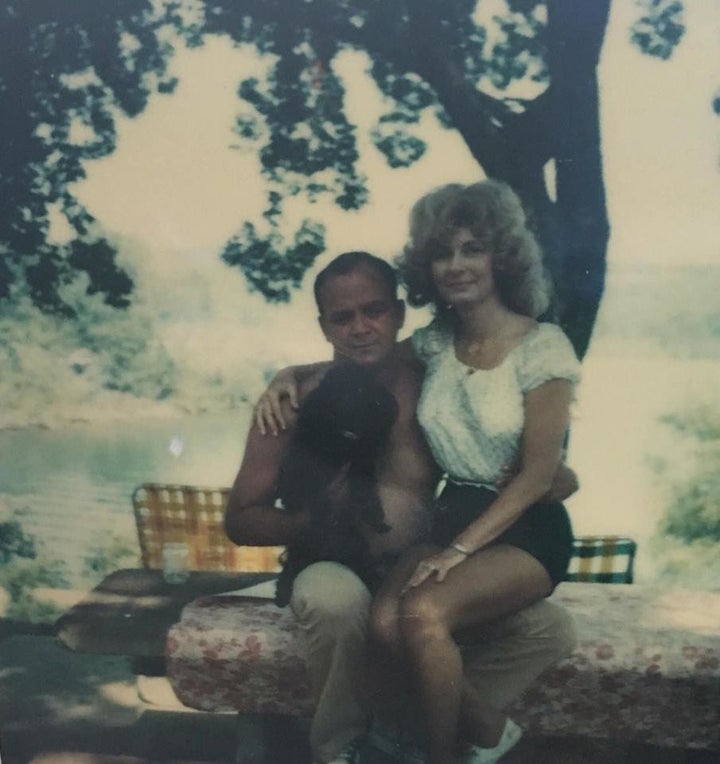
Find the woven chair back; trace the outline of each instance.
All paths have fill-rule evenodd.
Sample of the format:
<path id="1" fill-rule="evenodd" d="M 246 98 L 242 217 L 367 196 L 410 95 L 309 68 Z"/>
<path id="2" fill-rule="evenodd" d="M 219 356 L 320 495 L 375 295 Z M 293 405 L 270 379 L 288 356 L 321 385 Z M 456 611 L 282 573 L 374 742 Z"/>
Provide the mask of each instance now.
<path id="1" fill-rule="evenodd" d="M 190 569 L 201 570 L 271 572 L 279 570 L 278 558 L 282 547 L 239 547 L 229 540 L 224 531 L 224 512 L 230 488 L 210 488 L 184 485 L 145 483 L 134 490 L 132 498 L 143 567 L 157 569 L 162 568 L 163 544 L 183 541 L 188 544 Z"/>

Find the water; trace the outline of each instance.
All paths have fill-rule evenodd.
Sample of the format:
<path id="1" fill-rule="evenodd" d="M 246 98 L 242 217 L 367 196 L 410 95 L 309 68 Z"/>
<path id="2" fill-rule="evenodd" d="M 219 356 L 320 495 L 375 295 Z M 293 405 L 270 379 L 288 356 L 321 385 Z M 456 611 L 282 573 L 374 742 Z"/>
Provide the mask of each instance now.
<path id="1" fill-rule="evenodd" d="M 16 511 L 25 530 L 35 536 L 39 552 L 44 558 L 65 560 L 71 585 L 80 586 L 89 583 L 82 578 L 83 559 L 88 551 L 106 544 L 114 535 L 137 547 L 130 494 L 137 485 L 148 481 L 220 486 L 231 485 L 242 456 L 250 411 L 248 407 L 221 414 L 172 420 L 154 420 L 107 425 L 76 424 L 52 430 L 32 429 L 0 432 L 0 520 Z"/>

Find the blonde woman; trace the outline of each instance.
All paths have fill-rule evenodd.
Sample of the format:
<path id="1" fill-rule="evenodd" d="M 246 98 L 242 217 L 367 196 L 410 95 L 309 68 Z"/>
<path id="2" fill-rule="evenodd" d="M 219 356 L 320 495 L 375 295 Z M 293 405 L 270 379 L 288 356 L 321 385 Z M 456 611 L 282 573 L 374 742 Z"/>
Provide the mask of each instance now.
<path id="1" fill-rule="evenodd" d="M 436 318 L 412 337 L 412 348 L 427 368 L 417 414 L 434 457 L 447 476 L 447 484 L 437 501 L 430 547 L 412 550 L 399 564 L 374 600 L 371 629 L 375 641 L 407 662 L 420 694 L 427 734 L 426 764 L 447 764 L 458 761 L 488 764 L 497 760 L 521 737 L 516 724 L 482 702 L 463 681 L 460 652 L 453 635 L 463 628 L 491 621 L 549 595 L 566 572 L 574 536 L 563 504 L 543 501 L 560 463 L 574 387 L 578 379 L 578 363 L 569 341 L 558 327 L 535 320 L 548 306 L 548 293 L 539 248 L 527 226 L 520 200 L 506 184 L 487 181 L 467 186 L 449 185 L 418 200 L 411 214 L 410 239 L 399 266 L 412 305 L 433 304 Z M 455 744 L 459 737 L 476 743 L 460 752 Z"/>

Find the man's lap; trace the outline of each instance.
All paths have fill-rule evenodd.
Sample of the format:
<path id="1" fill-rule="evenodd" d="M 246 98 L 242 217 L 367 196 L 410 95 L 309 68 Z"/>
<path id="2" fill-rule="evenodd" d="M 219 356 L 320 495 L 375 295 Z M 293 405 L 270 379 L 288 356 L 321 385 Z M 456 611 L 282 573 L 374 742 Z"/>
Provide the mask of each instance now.
<path id="1" fill-rule="evenodd" d="M 315 563 L 302 570 L 295 578 L 290 606 L 296 618 L 301 622 L 312 613 L 336 617 L 346 613 L 356 617 L 364 613 L 367 618 L 371 600 L 371 594 L 360 578 L 346 566 L 335 562 L 324 561 Z"/>
<path id="2" fill-rule="evenodd" d="M 465 630 L 458 635 L 468 678 L 494 704 L 502 707 L 523 691 L 543 670 L 571 652 L 575 644 L 575 633 L 570 617 L 563 608 L 546 600 L 542 600 L 515 613 L 479 627 Z M 345 566 L 332 562 L 318 562 L 303 570 L 296 578 L 290 605 L 299 623 L 308 622 L 320 628 L 326 625 L 331 628 L 344 618 L 350 618 L 355 622 L 368 619 L 372 595 L 358 576 Z"/>

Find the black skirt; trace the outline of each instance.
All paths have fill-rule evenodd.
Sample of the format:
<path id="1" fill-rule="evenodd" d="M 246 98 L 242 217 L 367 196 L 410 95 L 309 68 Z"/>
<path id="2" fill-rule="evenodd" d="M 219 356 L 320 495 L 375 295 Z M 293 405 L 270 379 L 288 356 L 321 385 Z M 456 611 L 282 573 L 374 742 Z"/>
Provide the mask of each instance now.
<path id="1" fill-rule="evenodd" d="M 573 548 L 573 532 L 568 514 L 563 504 L 558 502 L 539 502 L 529 506 L 516 522 L 508 528 L 489 545 L 507 544 L 523 549 L 537 559 L 545 567 L 555 587 L 565 577 Z M 497 497 L 497 492 L 478 486 L 458 484 L 448 482 L 436 502 L 432 534 L 433 543 L 446 547 L 478 517 L 483 514 Z"/>

